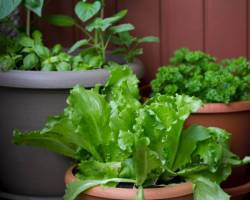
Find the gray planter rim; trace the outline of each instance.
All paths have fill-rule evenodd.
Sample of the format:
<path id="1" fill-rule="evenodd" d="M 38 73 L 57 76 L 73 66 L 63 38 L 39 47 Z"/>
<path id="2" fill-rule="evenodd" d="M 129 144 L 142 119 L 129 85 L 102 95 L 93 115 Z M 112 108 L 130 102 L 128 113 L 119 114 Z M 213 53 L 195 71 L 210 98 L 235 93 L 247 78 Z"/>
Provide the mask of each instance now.
<path id="1" fill-rule="evenodd" d="M 63 72 L 53 71 L 49 72 L 43 71 L 32 71 L 12 70 L 5 72 L 0 72 L 0 87 L 24 88 L 31 89 L 68 89 L 73 87 L 77 84 L 81 84 L 85 87 L 92 87 L 98 84 L 104 85 L 110 73 L 105 69 L 101 68 L 101 69 L 88 70 L 76 71 L 67 71 Z M 127 64 L 134 72 L 138 78 L 143 78 L 143 64 L 138 58 L 134 62 Z"/>

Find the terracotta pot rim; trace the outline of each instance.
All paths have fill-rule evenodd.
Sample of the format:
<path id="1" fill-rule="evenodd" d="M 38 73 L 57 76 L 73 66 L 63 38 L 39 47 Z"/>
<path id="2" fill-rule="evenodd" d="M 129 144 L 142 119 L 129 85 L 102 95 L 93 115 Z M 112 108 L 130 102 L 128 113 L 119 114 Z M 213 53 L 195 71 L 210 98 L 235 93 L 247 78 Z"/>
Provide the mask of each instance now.
<path id="1" fill-rule="evenodd" d="M 239 196 L 244 195 L 250 192 L 250 179 L 247 183 L 237 186 L 229 188 L 225 188 L 224 191 L 234 197 L 235 197 Z"/>
<path id="2" fill-rule="evenodd" d="M 147 199 L 157 199 L 174 198 L 183 196 L 187 196 L 192 194 L 192 189 L 193 187 L 191 182 L 186 182 L 184 183 L 176 184 L 172 184 L 168 186 L 161 188 L 150 188 L 144 189 L 144 194 Z M 125 188 L 106 188 L 99 186 L 97 186 L 85 192 L 85 194 L 89 195 L 90 196 L 98 197 L 121 200 L 134 199 L 135 195 L 136 195 L 137 189 L 135 188 L 131 189 Z M 76 180 L 76 177 L 73 175 L 72 170 L 75 166 L 71 166 L 67 171 L 65 175 L 65 183 L 67 184 Z"/>
<path id="3" fill-rule="evenodd" d="M 225 113 L 236 112 L 249 111 L 250 109 L 250 100 L 244 100 L 246 101 L 241 101 L 229 103 L 230 104 L 220 103 L 209 103 L 205 104 L 196 112 L 194 113 Z"/>
<path id="4" fill-rule="evenodd" d="M 174 184 L 161 188 L 152 188 L 144 189 L 145 198 L 146 196 L 148 200 L 152 199 L 157 199 L 172 198 L 191 195 L 193 192 L 193 187 L 191 182 L 185 182 L 187 183 Z M 134 198 L 137 191 L 136 187 L 132 189 L 122 188 L 104 188 L 100 186 L 98 186 L 88 190 L 85 194 L 86 194 L 90 196 L 98 197 L 124 200 L 128 199 L 132 199 Z M 235 197 L 247 194 L 250 190 L 250 179 L 247 183 L 237 186 L 229 188 L 224 188 L 224 191 L 230 195 L 234 197 Z M 73 165 L 66 171 L 65 176 L 65 183 L 67 184 L 76 180 L 76 178 L 73 174 L 72 171 L 75 166 L 76 165 Z M 155 194 L 157 194 L 157 197 L 155 197 Z"/>

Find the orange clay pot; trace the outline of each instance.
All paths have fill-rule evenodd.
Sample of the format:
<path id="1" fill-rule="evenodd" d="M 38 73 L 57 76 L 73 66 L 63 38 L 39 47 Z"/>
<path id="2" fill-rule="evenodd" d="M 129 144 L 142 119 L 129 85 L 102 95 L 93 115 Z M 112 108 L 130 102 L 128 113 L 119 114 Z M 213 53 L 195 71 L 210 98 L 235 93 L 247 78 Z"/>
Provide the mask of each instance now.
<path id="1" fill-rule="evenodd" d="M 212 103 L 206 104 L 202 107 L 196 112 L 191 114 L 185 124 L 185 128 L 193 124 L 199 124 L 208 127 L 210 126 L 223 128 L 232 134 L 231 145 L 231 150 L 242 158 L 245 156 L 250 155 L 250 100 L 244 101 L 227 104 L 219 103 Z M 224 184 L 225 187 L 231 187 L 243 184 L 247 182 L 248 175 L 247 170 L 247 166 L 242 166 L 244 167 L 239 167 L 234 169 L 232 174 L 229 178 Z"/>
<path id="2" fill-rule="evenodd" d="M 186 183 L 183 183 L 172 185 L 167 186 L 163 188 L 144 189 L 144 196 L 145 200 L 193 200 L 192 188 L 192 184 L 189 182 Z M 78 196 L 77 200 L 129 200 L 134 199 L 137 191 L 135 188 L 131 189 L 119 188 L 104 188 L 100 186 L 97 186 Z M 250 181 L 248 183 L 237 187 L 225 189 L 226 192 L 232 196 L 231 200 L 241 200 L 245 194 L 250 191 Z M 76 180 L 76 178 L 72 172 L 74 165 L 67 170 L 65 177 L 65 183 L 68 184 Z"/>

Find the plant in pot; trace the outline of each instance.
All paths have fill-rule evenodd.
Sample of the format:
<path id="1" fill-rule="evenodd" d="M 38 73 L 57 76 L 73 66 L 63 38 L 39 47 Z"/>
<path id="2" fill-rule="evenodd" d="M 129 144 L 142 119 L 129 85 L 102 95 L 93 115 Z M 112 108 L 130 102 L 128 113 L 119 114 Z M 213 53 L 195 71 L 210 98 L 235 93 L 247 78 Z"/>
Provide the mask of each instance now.
<path id="1" fill-rule="evenodd" d="M 135 46 L 142 42 L 156 41 L 156 38 L 152 37 L 141 39 L 132 37 L 127 31 L 134 28 L 132 25 L 117 25 L 118 21 L 126 16 L 126 11 L 122 11 L 110 17 L 104 18 L 99 17 L 103 7 L 102 3 L 98 1 L 90 3 L 83 1 L 79 1 L 76 5 L 76 14 L 81 17 L 87 15 L 88 21 L 85 27 L 80 27 L 84 32 L 88 32 L 89 37 L 94 39 L 84 39 L 73 45 L 69 52 L 65 51 L 59 43 L 50 49 L 43 44 L 42 35 L 38 30 L 30 34 L 30 25 L 27 25 L 27 34 L 20 33 L 17 37 L 6 40 L 5 49 L 0 56 L 0 90 L 1 96 L 0 103 L 1 107 L 0 122 L 1 135 L 0 146 L 0 154 L 3 164 L 0 165 L 0 187 L 5 193 L 0 193 L 6 198 L 14 199 L 22 196 L 49 197 L 57 197 L 62 195 L 64 191 L 63 176 L 66 168 L 70 165 L 71 161 L 63 157 L 58 156 L 45 150 L 26 148 L 17 148 L 11 143 L 12 129 L 15 127 L 25 131 L 41 128 L 48 116 L 57 114 L 63 111 L 66 104 L 66 98 L 71 88 L 76 84 L 81 84 L 87 87 L 91 87 L 97 83 L 104 84 L 109 74 L 106 69 L 112 65 L 109 61 L 116 61 L 121 62 L 120 58 L 109 56 L 105 57 L 104 52 L 108 47 L 106 36 L 113 36 L 108 40 L 123 41 L 119 36 L 124 35 L 130 36 L 126 41 Z M 5 17 L 21 3 L 35 3 L 35 8 L 41 12 L 43 0 L 29 1 L 6 1 L 0 1 L 0 7 L 1 18 Z M 140 61 L 130 56 L 131 60 L 129 65 L 141 78 L 143 67 Z M 69 54 L 79 47 L 85 46 L 86 49 L 75 55 Z M 27 22 L 30 22 L 31 15 L 28 10 L 27 17 Z M 5 8 L 11 7 L 10 12 L 5 12 Z M 93 10 L 88 8 L 98 7 Z M 135 56 L 139 54 L 131 53 Z M 24 154 L 29 154 L 25 158 Z M 105 38 L 105 47 L 103 46 Z M 45 167 L 43 163 L 47 163 Z M 12 173 L 8 173 L 11 169 Z"/>
<path id="2" fill-rule="evenodd" d="M 77 163 L 67 171 L 65 178 L 67 185 L 65 200 L 82 199 L 118 199 L 123 200 L 136 198 L 137 200 L 150 199 L 183 199 L 208 200 L 212 199 L 229 200 L 229 194 L 235 198 L 234 189 L 227 189 L 225 193 L 218 185 L 230 175 L 232 167 L 249 163 L 250 157 L 246 157 L 242 160 L 229 150 L 230 134 L 223 129 L 212 127 L 206 128 L 199 125 L 194 125 L 184 130 L 183 126 L 190 113 L 197 110 L 202 105 L 201 100 L 184 95 L 171 96 L 158 94 L 142 104 L 139 100 L 138 80 L 129 68 L 117 66 L 110 69 L 111 74 L 104 87 L 97 86 L 92 89 L 85 89 L 81 86 L 75 86 L 71 91 L 67 101 L 68 105 L 62 114 L 50 118 L 42 130 L 28 132 L 24 134 L 18 130 L 14 131 L 13 143 L 20 145 L 31 145 L 39 147 L 44 147 L 50 150 L 71 157 Z M 244 186 L 245 190 L 249 190 L 250 184 Z"/>
<path id="3" fill-rule="evenodd" d="M 176 93 L 180 94 L 184 94 L 200 98 L 205 104 L 197 111 L 191 114 L 186 123 L 186 126 L 197 123 L 206 126 L 215 126 L 223 128 L 232 133 L 232 139 L 231 143 L 232 151 L 242 157 L 250 154 L 249 144 L 250 140 L 249 130 L 250 104 L 250 64 L 245 57 L 241 57 L 234 59 L 226 59 L 216 63 L 216 58 L 215 58 L 201 51 L 191 51 L 185 48 L 183 48 L 176 51 L 172 58 L 170 60 L 170 65 L 161 68 L 160 67 L 155 79 L 151 83 L 153 97 L 158 93 L 171 95 Z M 229 177 L 231 181 L 227 181 L 226 185 L 237 185 L 244 184 L 248 179 L 247 167 L 240 167 L 233 172 L 234 176 Z"/>

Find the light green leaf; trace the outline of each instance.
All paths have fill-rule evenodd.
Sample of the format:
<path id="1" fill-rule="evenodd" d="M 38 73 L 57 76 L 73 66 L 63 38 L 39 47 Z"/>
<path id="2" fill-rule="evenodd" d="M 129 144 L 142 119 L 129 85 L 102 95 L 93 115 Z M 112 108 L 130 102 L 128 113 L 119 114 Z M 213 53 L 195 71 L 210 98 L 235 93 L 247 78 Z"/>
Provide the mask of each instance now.
<path id="1" fill-rule="evenodd" d="M 0 71 L 7 71 L 13 69 L 15 66 L 15 58 L 14 60 L 11 56 L 7 55 L 2 55 L 4 56 L 0 56 Z"/>
<path id="2" fill-rule="evenodd" d="M 208 130 L 204 127 L 196 125 L 194 125 L 186 129 L 182 134 L 180 144 L 177 155 L 175 159 L 175 160 L 172 171 L 173 170 L 174 171 L 178 169 L 179 169 L 187 164 L 192 162 L 192 158 L 191 157 L 193 152 L 197 147 L 198 142 L 203 141 L 207 139 L 211 136 Z"/>
<path id="3" fill-rule="evenodd" d="M 56 65 L 57 72 L 58 71 L 70 71 L 71 69 L 71 65 L 68 63 L 63 61 L 59 63 Z"/>
<path id="4" fill-rule="evenodd" d="M 136 194 L 136 199 L 134 200 L 144 200 L 144 192 L 143 187 L 139 187 L 139 188 Z"/>
<path id="5" fill-rule="evenodd" d="M 131 24 L 123 24 L 115 26 L 114 26 L 110 28 L 110 31 L 113 33 L 117 33 L 129 31 L 134 30 L 135 27 Z"/>
<path id="6" fill-rule="evenodd" d="M 159 43 L 160 41 L 158 37 L 152 36 L 149 36 L 141 38 L 138 39 L 138 43 L 150 43 L 154 42 Z"/>
<path id="7" fill-rule="evenodd" d="M 34 68 L 38 67 L 39 61 L 39 59 L 35 53 L 31 53 L 27 55 L 26 55 L 23 60 L 23 69 L 26 70 L 32 70 Z"/>
<path id="8" fill-rule="evenodd" d="M 41 58 L 44 59 L 49 58 L 50 54 L 50 52 L 48 48 L 42 45 L 38 45 L 40 44 L 36 45 L 35 44 L 34 49 L 35 53 Z"/>
<path id="9" fill-rule="evenodd" d="M 126 16 L 128 11 L 126 10 L 122 10 L 120 11 L 113 16 L 108 18 L 106 18 L 103 20 L 107 23 L 111 24 L 111 25 L 117 22 L 122 19 Z"/>
<path id="10" fill-rule="evenodd" d="M 2 19 L 6 17 L 12 13 L 20 4 L 22 0 L 1 0 L 0 3 L 0 19 Z"/>
<path id="11" fill-rule="evenodd" d="M 26 145 L 31 146 L 42 147 L 47 149 L 53 152 L 63 154 L 61 155 L 67 156 L 73 158 L 75 158 L 75 152 L 73 148 L 71 148 L 68 144 L 63 142 L 61 138 L 60 134 L 50 132 L 44 133 L 37 131 L 30 132 L 23 134 L 19 131 L 18 130 L 14 130 L 13 143 L 17 145 Z"/>
<path id="12" fill-rule="evenodd" d="M 138 39 L 132 36 L 131 35 L 129 32 L 121 32 L 121 34 L 120 32 L 116 38 L 116 36 L 112 37 L 112 43 L 116 45 L 126 45 L 124 46 L 129 47 Z"/>
<path id="13" fill-rule="evenodd" d="M 114 178 L 110 179 L 102 180 L 77 180 L 67 185 L 66 191 L 65 193 L 64 200 L 74 200 L 76 199 L 78 195 L 87 190 L 91 188 L 99 185 L 103 185 L 105 184 L 115 182 L 113 183 L 118 183 L 122 182 L 126 183 L 134 183 L 135 181 L 130 179 Z"/>
<path id="14" fill-rule="evenodd" d="M 83 39 L 78 41 L 69 49 L 68 53 L 72 53 L 78 49 L 85 45 L 88 45 L 88 40 L 87 39 Z"/>
<path id="15" fill-rule="evenodd" d="M 79 164 L 78 169 L 77 177 L 82 180 L 102 180 L 107 179 L 114 178 L 118 177 L 120 169 L 121 169 L 121 163 L 119 162 L 110 162 L 104 163 L 92 160 L 86 160 L 88 161 L 83 161 Z"/>
<path id="16" fill-rule="evenodd" d="M 93 2 L 95 3 L 88 3 L 80 1 L 76 4 L 75 8 L 75 12 L 78 17 L 84 22 L 88 21 L 90 19 L 100 11 L 101 7 L 101 3 L 98 1 Z"/>
<path id="17" fill-rule="evenodd" d="M 222 188 L 216 183 L 211 181 L 208 179 L 201 177 L 194 177 L 190 179 L 194 185 L 194 189 L 193 187 L 194 193 L 194 200 L 229 200 L 230 198 L 230 196 L 224 192 Z"/>
<path id="18" fill-rule="evenodd" d="M 22 35 L 18 37 L 17 40 L 20 45 L 24 47 L 33 47 L 34 45 L 34 40 L 27 36 L 23 35 Z"/>
<path id="19" fill-rule="evenodd" d="M 35 44 L 39 45 L 43 45 L 42 38 L 42 33 L 40 31 L 36 30 L 33 32 L 32 33 L 32 37 L 34 41 Z"/>
<path id="20" fill-rule="evenodd" d="M 150 172 L 155 169 L 161 169 L 162 164 L 158 154 L 152 151 L 148 148 L 150 141 L 148 138 L 144 137 L 138 140 L 135 145 L 135 150 L 133 158 L 134 165 L 136 177 L 136 183 L 139 187 L 140 186 L 146 181 L 149 176 Z"/>
<path id="21" fill-rule="evenodd" d="M 51 16 L 47 16 L 43 18 L 49 23 L 55 26 L 64 27 L 71 27 L 75 25 L 75 21 L 73 17 L 65 15 L 49 15 Z"/>
<path id="22" fill-rule="evenodd" d="M 109 143 L 112 139 L 112 135 L 109 126 L 106 125 L 109 124 L 110 110 L 108 103 L 105 101 L 104 97 L 92 90 L 85 90 L 82 86 L 77 85 L 71 90 L 70 95 L 67 100 L 69 106 L 67 112 L 67 114 L 74 125 L 75 125 L 77 134 L 81 135 L 82 141 L 83 146 L 84 144 L 84 149 L 91 153 L 96 160 L 103 160 L 104 158 L 100 155 L 100 151 L 98 151 L 100 145 L 104 145 Z"/>
<path id="23" fill-rule="evenodd" d="M 126 16 L 127 12 L 127 10 L 123 10 L 119 12 L 118 13 L 111 17 L 102 19 L 103 18 L 96 18 L 93 22 L 89 24 L 86 28 L 89 32 L 92 32 L 94 29 L 99 30 L 97 29 L 104 31 L 108 29 L 113 24 L 120 20 L 124 17 Z"/>
<path id="24" fill-rule="evenodd" d="M 27 9 L 30 10 L 36 14 L 41 17 L 42 15 L 42 10 L 44 2 L 44 0 L 24 0 L 24 4 Z"/>

